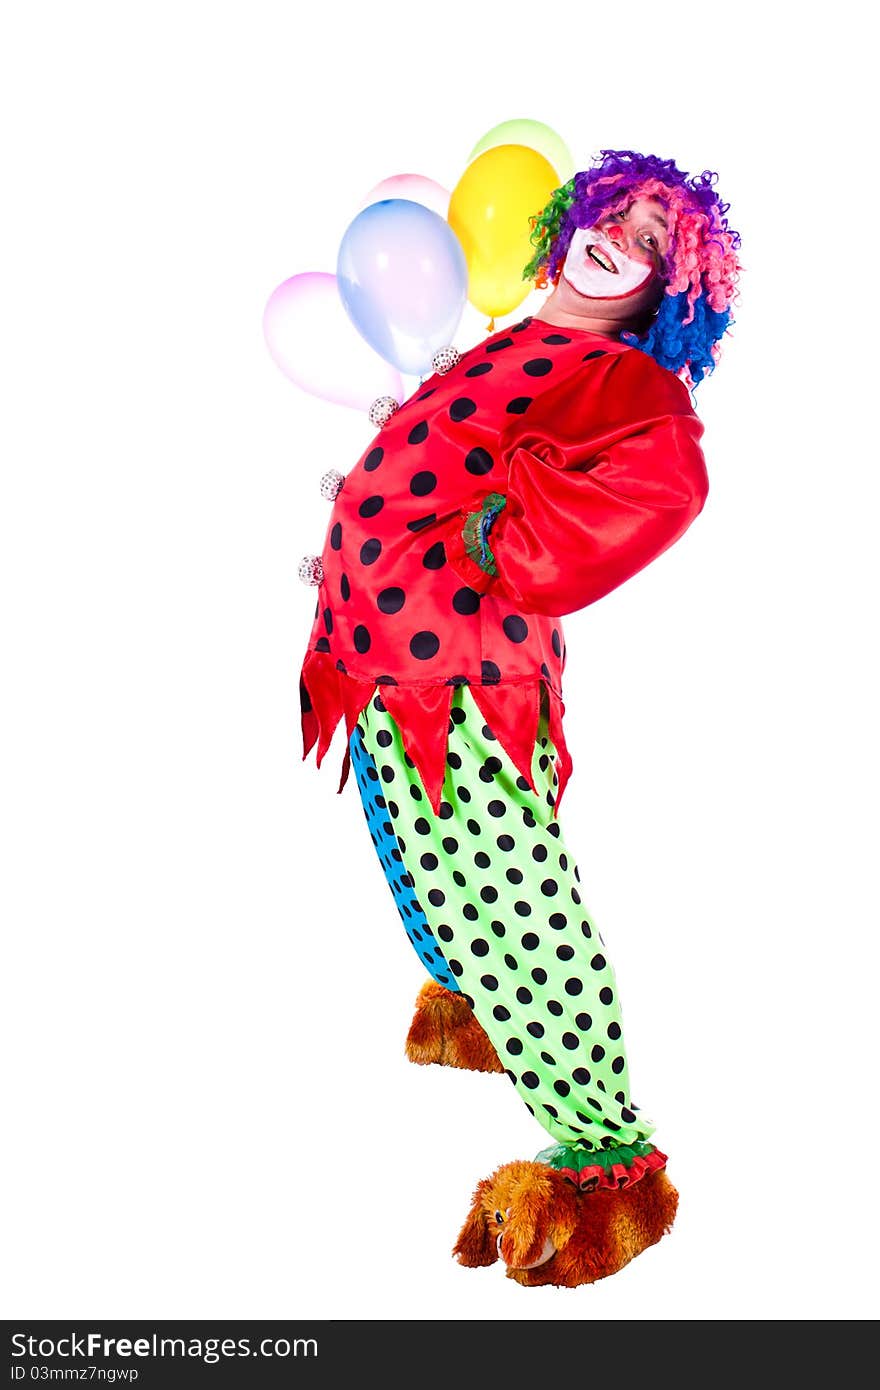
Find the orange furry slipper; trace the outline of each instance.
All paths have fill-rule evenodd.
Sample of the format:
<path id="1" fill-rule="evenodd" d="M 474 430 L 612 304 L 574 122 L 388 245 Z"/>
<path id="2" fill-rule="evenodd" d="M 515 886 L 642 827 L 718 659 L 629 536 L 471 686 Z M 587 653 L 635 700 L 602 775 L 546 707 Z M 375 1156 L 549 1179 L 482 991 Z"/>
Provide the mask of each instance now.
<path id="1" fill-rule="evenodd" d="M 425 1065 L 434 1063 L 457 1068 L 489 1072 L 503 1072 L 503 1067 L 489 1038 L 475 1017 L 469 1004 L 461 994 L 447 989 L 430 979 L 422 987 L 417 998 L 415 1012 L 405 1044 L 406 1056 L 414 1063 Z"/>
<path id="2" fill-rule="evenodd" d="M 615 1273 L 672 1229 L 679 1196 L 663 1168 L 650 1172 L 621 1189 L 601 1188 L 585 1193 L 554 1169 L 538 1162 L 516 1161 L 503 1166 L 477 1186 L 470 1212 L 452 1252 L 461 1264 L 470 1267 L 488 1266 L 501 1259 L 507 1267 L 505 1275 L 523 1286 L 551 1285 L 571 1287 L 594 1282 Z"/>

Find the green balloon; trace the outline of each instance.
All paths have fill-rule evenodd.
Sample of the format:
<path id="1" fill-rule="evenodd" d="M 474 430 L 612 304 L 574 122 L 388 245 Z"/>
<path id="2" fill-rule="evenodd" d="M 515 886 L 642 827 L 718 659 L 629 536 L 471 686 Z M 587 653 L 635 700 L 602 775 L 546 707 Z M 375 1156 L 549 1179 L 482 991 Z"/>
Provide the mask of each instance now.
<path id="1" fill-rule="evenodd" d="M 550 127 L 542 122 L 524 118 L 504 121 L 491 129 L 476 144 L 468 157 L 468 164 L 487 150 L 503 144 L 515 144 L 532 148 L 542 155 L 558 174 L 561 185 L 567 182 L 576 171 L 571 154 L 564 140 Z"/>

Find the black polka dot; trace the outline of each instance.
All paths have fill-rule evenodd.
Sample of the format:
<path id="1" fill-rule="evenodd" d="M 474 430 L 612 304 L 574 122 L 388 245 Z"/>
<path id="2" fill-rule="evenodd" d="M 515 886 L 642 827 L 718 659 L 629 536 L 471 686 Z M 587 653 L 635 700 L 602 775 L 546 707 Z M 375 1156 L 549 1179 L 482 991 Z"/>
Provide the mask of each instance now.
<path id="1" fill-rule="evenodd" d="M 497 799 L 493 799 L 488 804 L 488 811 L 493 818 L 498 818 L 504 815 L 506 811 L 506 806 L 504 802 Z"/>
<path id="2" fill-rule="evenodd" d="M 591 1059 L 595 1062 L 601 1061 L 605 1055 L 605 1049 L 600 1045 L 596 1043 L 591 1050 Z"/>
<path id="3" fill-rule="evenodd" d="M 554 1089 L 560 1096 L 564 1097 L 568 1095 L 571 1089 L 569 1083 L 562 1080 L 558 1080 L 554 1082 Z"/>
<path id="4" fill-rule="evenodd" d="M 561 645 L 559 631 L 554 627 L 551 637 L 551 643 L 554 654 L 557 658 L 561 658 Z"/>
<path id="5" fill-rule="evenodd" d="M 534 358 L 526 362 L 523 366 L 524 373 L 532 377 L 542 377 L 548 374 L 552 370 L 553 364 L 551 359 L 547 358 Z"/>
<path id="6" fill-rule="evenodd" d="M 499 835 L 496 841 L 499 848 L 506 852 L 511 850 L 515 847 L 515 842 L 511 836 L 507 834 Z"/>
<path id="7" fill-rule="evenodd" d="M 568 337 L 561 334 L 550 334 L 541 339 L 542 342 L 549 345 L 562 345 L 570 343 L 572 340 Z"/>
<path id="8" fill-rule="evenodd" d="M 362 545 L 360 551 L 360 560 L 363 565 L 371 565 L 376 561 L 381 553 L 382 548 L 381 543 L 377 538 L 371 538 Z"/>
<path id="9" fill-rule="evenodd" d="M 515 1037 L 512 1037 L 507 1040 L 505 1045 L 506 1051 L 512 1055 L 520 1055 L 523 1051 L 523 1044 L 521 1040 Z"/>
<path id="10" fill-rule="evenodd" d="M 383 590 L 378 594 L 376 602 L 380 611 L 386 614 L 393 614 L 399 612 L 405 603 L 405 595 L 404 590 L 398 587 L 391 587 Z"/>
<path id="11" fill-rule="evenodd" d="M 527 624 L 521 616 L 517 615 L 509 615 L 504 619 L 502 624 L 503 630 L 508 639 L 515 643 L 521 643 L 527 638 L 529 629 Z"/>
<path id="12" fill-rule="evenodd" d="M 418 472 L 414 475 L 410 482 L 410 490 L 413 495 L 418 496 L 423 496 L 427 495 L 435 489 L 437 485 L 437 476 L 432 472 L 426 470 Z"/>
<path id="13" fill-rule="evenodd" d="M 370 518 L 378 514 L 382 509 L 384 505 L 384 498 L 378 495 L 374 495 L 364 500 L 359 507 L 359 514 L 364 518 Z"/>
<path id="14" fill-rule="evenodd" d="M 527 328 L 533 322 L 533 317 L 532 315 L 526 317 L 510 330 L 515 333 L 521 332 Z"/>
<path id="15" fill-rule="evenodd" d="M 363 465 L 365 471 L 371 472 L 378 468 L 384 456 L 384 451 L 382 447 L 375 447 L 366 455 Z"/>
<path id="16" fill-rule="evenodd" d="M 607 963 L 605 957 L 599 953 L 598 953 L 591 959 L 590 964 L 593 970 L 599 970 L 604 969 Z"/>
<path id="17" fill-rule="evenodd" d="M 606 986 L 599 993 L 600 1002 L 606 1005 L 610 1005 L 613 1001 L 613 993 L 612 989 Z"/>
<path id="18" fill-rule="evenodd" d="M 432 570 L 437 570 L 443 567 L 446 563 L 446 555 L 444 545 L 442 541 L 438 541 L 431 546 L 426 552 L 423 558 L 422 563 L 425 568 Z"/>
<path id="19" fill-rule="evenodd" d="M 509 1020 L 511 1016 L 510 1012 L 504 1005 L 498 1005 L 493 1007 L 493 1016 L 499 1021 L 503 1022 Z"/>
<path id="20" fill-rule="evenodd" d="M 576 1034 L 566 1031 L 562 1036 L 562 1040 L 563 1046 L 569 1050 L 575 1050 L 579 1048 L 580 1044 L 580 1040 Z"/>
<path id="21" fill-rule="evenodd" d="M 606 1031 L 608 1037 L 612 1040 L 618 1040 L 621 1036 L 621 1029 L 619 1024 L 612 1022 L 608 1027 Z"/>
<path id="22" fill-rule="evenodd" d="M 423 421 L 418 424 L 411 429 L 407 437 L 407 443 L 415 445 L 422 443 L 428 437 L 429 429 L 427 422 Z"/>
<path id="23" fill-rule="evenodd" d="M 519 986 L 516 991 L 516 997 L 518 1001 L 523 1004 L 528 1004 L 533 1002 L 533 996 L 531 991 L 525 986 Z"/>
<path id="24" fill-rule="evenodd" d="M 532 909 L 529 903 L 524 900 L 517 900 L 514 905 L 514 909 L 517 915 L 526 917 L 531 915 Z"/>
<path id="25" fill-rule="evenodd" d="M 496 663 L 488 660 L 483 660 L 481 664 L 482 684 L 496 684 L 500 682 L 501 676 L 501 672 Z"/>
<path id="26" fill-rule="evenodd" d="M 470 450 L 465 459 L 465 469 L 474 476 L 482 476 L 491 471 L 494 465 L 494 460 L 487 450 L 481 447 L 477 447 Z"/>
<path id="27" fill-rule="evenodd" d="M 396 686 L 398 682 L 397 682 L 396 678 L 386 674 L 387 675 L 380 675 L 376 677 L 376 683 L 382 685 Z"/>
<path id="28" fill-rule="evenodd" d="M 433 513 L 408 522 L 406 523 L 408 531 L 417 532 L 434 523 L 438 517 Z"/>
<path id="29" fill-rule="evenodd" d="M 623 1070 L 625 1064 L 623 1056 L 617 1056 L 612 1060 L 611 1067 L 612 1071 L 616 1074 L 620 1074 Z"/>
<path id="30" fill-rule="evenodd" d="M 332 549 L 339 551 L 341 547 L 342 539 L 342 528 L 341 523 L 337 522 L 333 526 L 330 533 L 330 544 Z"/>
<path id="31" fill-rule="evenodd" d="M 409 644 L 411 654 L 418 660 L 428 660 L 435 657 L 440 647 L 440 642 L 437 636 L 431 631 L 420 631 L 413 635 Z"/>
<path id="32" fill-rule="evenodd" d="M 527 1071 L 522 1074 L 521 1079 L 523 1085 L 530 1089 L 536 1089 L 539 1085 L 539 1078 L 533 1071 Z"/>
<path id="33" fill-rule="evenodd" d="M 504 349 L 513 345 L 513 339 L 509 337 L 505 337 L 488 344 L 485 349 L 487 353 L 493 353 Z"/>
<path id="34" fill-rule="evenodd" d="M 426 399 L 432 395 L 436 389 L 433 387 L 428 389 L 416 398 L 420 401 Z"/>
<path id="35" fill-rule="evenodd" d="M 350 598 L 351 592 L 350 582 L 346 574 L 342 574 L 340 580 L 340 591 L 342 599 L 347 602 Z"/>
<path id="36" fill-rule="evenodd" d="M 562 1015 L 564 1011 L 563 1005 L 558 1000 L 549 1000 L 547 1004 L 547 1008 L 550 1013 L 557 1017 Z"/>
<path id="37" fill-rule="evenodd" d="M 545 1031 L 543 1025 L 536 1021 L 532 1021 L 527 1024 L 527 1030 L 533 1037 L 538 1038 L 543 1037 Z"/>
<path id="38" fill-rule="evenodd" d="M 448 925 L 443 924 L 437 927 L 436 933 L 439 938 L 445 942 L 449 942 L 453 940 L 454 933 Z"/>
<path id="39" fill-rule="evenodd" d="M 428 899 L 431 904 L 436 907 L 442 906 L 445 902 L 445 895 L 440 889 L 431 889 L 428 893 Z"/>
<path id="40" fill-rule="evenodd" d="M 481 362 L 470 368 L 465 372 L 465 376 L 471 378 L 478 377 L 490 372 L 493 368 L 493 364 L 488 362 Z"/>
<path id="41" fill-rule="evenodd" d="M 487 991 L 494 991 L 498 989 L 498 980 L 494 975 L 488 974 L 481 977 L 481 983 Z"/>
<path id="42" fill-rule="evenodd" d="M 531 970 L 531 976 L 535 983 L 541 985 L 546 984 L 548 978 L 547 973 L 542 967 L 537 967 Z"/>
<path id="43" fill-rule="evenodd" d="M 463 587 L 454 594 L 452 601 L 452 605 L 455 611 L 462 615 L 472 615 L 478 611 L 480 604 L 480 594 L 468 587 Z"/>
<path id="44" fill-rule="evenodd" d="M 486 956 L 489 952 L 489 945 L 484 939 L 478 938 L 471 942 L 470 949 L 475 956 L 482 957 Z"/>
<path id="45" fill-rule="evenodd" d="M 481 889 L 480 894 L 481 899 L 486 903 L 492 903 L 496 901 L 498 897 L 498 892 L 493 886 L 487 885 Z"/>
<path id="46" fill-rule="evenodd" d="M 545 896 L 554 896 L 558 891 L 558 885 L 556 881 L 552 879 L 547 879 L 542 882 L 541 887 L 542 894 Z"/>
<path id="47" fill-rule="evenodd" d="M 573 1070 L 572 1075 L 573 1079 L 581 1085 L 588 1085 L 591 1079 L 591 1074 L 587 1068 L 579 1067 Z M 582 1115 L 578 1112 L 580 1118 L 585 1120 L 588 1118 Z"/>
<path id="48" fill-rule="evenodd" d="M 515 414 L 524 414 L 532 403 L 533 398 L 525 396 L 521 396 L 512 399 L 507 405 L 505 412 Z"/>
<path id="49" fill-rule="evenodd" d="M 328 639 L 322 636 L 315 641 L 315 651 L 330 653 L 330 645 Z"/>
<path id="50" fill-rule="evenodd" d="M 449 407 L 449 414 L 451 419 L 455 422 L 459 422 L 464 420 L 471 416 L 476 410 L 476 404 L 471 398 L 457 398 Z"/>
<path id="51" fill-rule="evenodd" d="M 584 355 L 582 360 L 585 361 L 593 360 L 601 357 L 607 354 L 606 350 L 594 350 Z"/>
<path id="52" fill-rule="evenodd" d="M 571 996 L 579 995 L 583 990 L 583 983 L 576 977 L 571 977 L 565 981 L 565 992 Z"/>
<path id="53" fill-rule="evenodd" d="M 592 1026 L 592 1019 L 588 1012 L 579 1012 L 575 1017 L 575 1022 L 578 1028 L 582 1031 L 589 1031 Z"/>
<path id="54" fill-rule="evenodd" d="M 361 654 L 365 654 L 370 649 L 371 643 L 371 637 L 367 628 L 363 625 L 359 625 L 354 628 L 353 640 L 356 651 Z"/>
<path id="55" fill-rule="evenodd" d="M 534 932 L 524 933 L 521 939 L 521 943 L 524 949 L 529 950 L 534 950 L 538 948 L 540 944 L 540 939 Z"/>
<path id="56" fill-rule="evenodd" d="M 325 629 L 328 635 L 332 634 L 333 624 L 332 612 L 329 607 L 324 609 L 323 618 Z"/>

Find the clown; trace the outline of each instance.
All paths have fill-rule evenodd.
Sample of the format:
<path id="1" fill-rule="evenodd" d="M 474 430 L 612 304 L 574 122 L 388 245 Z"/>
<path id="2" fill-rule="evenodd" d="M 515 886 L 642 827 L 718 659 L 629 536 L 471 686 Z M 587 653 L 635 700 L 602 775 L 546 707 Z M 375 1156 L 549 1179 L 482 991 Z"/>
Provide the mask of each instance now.
<path id="1" fill-rule="evenodd" d="M 670 161 L 629 151 L 606 151 L 558 191 L 532 224 L 533 258 L 523 275 L 549 292 L 539 313 L 489 336 L 464 354 L 446 352 L 434 373 L 391 415 L 346 478 L 338 480 L 323 555 L 305 569 L 320 594 L 301 679 L 304 750 L 322 760 L 341 719 L 347 733 L 342 782 L 353 767 L 369 829 L 408 935 L 430 976 L 420 993 L 405 1048 L 411 1060 L 504 1073 L 547 1136 L 535 1159 L 512 1159 L 479 1184 L 453 1253 L 466 1266 L 503 1260 L 516 1283 L 577 1285 L 610 1275 L 662 1236 L 674 1220 L 677 1198 L 649 1121 L 631 1095 L 617 983 L 596 925 L 583 907 L 575 861 L 557 814 L 571 768 L 563 727 L 564 616 L 593 603 L 641 570 L 682 536 L 706 503 L 708 480 L 692 395 L 716 364 L 736 293 L 739 245 L 709 172 L 691 178 Z"/>

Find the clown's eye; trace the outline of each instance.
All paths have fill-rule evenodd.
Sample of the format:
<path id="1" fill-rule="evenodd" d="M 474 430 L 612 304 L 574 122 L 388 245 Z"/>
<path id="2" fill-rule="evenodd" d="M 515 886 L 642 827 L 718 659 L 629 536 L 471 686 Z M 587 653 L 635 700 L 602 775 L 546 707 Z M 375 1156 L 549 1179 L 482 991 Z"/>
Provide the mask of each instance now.
<path id="1" fill-rule="evenodd" d="M 496 1222 L 499 1226 L 503 1224 L 505 1219 L 501 1211 L 496 1210 L 494 1214 L 494 1218 Z"/>

